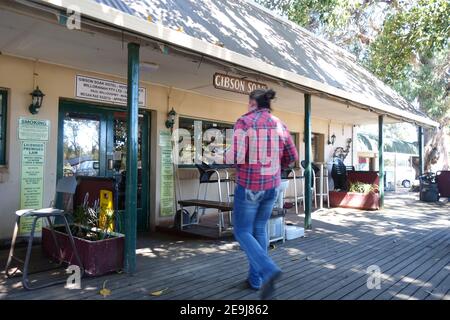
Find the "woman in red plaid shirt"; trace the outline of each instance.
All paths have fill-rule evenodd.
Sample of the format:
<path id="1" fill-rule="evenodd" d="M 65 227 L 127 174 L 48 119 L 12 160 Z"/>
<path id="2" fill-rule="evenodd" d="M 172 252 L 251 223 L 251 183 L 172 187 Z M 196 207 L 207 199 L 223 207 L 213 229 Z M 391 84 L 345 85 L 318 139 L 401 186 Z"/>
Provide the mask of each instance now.
<path id="1" fill-rule="evenodd" d="M 252 92 L 249 97 L 248 112 L 239 118 L 235 123 L 232 150 L 229 154 L 233 159 L 227 158 L 227 162 L 232 161 L 236 164 L 236 188 L 234 198 L 233 221 L 235 238 L 247 255 L 249 263 L 249 273 L 247 281 L 249 287 L 256 290 L 262 289 L 261 299 L 271 299 L 274 293 L 274 283 L 281 275 L 281 270 L 268 255 L 268 240 L 266 228 L 275 202 L 278 197 L 281 180 L 280 174 L 281 168 L 292 166 L 298 159 L 297 151 L 290 134 L 286 127 L 278 118 L 271 114 L 271 100 L 275 98 L 275 91 L 258 89 Z"/>

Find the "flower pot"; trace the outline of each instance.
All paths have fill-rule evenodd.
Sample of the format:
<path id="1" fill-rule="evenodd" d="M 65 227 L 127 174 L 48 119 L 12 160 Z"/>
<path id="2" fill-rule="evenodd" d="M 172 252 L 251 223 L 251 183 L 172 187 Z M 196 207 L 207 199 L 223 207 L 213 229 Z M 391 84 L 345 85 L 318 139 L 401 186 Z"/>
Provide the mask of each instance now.
<path id="1" fill-rule="evenodd" d="M 93 241 L 73 236 L 74 241 L 84 268 L 86 274 L 90 276 L 98 276 L 113 272 L 117 272 L 123 269 L 124 251 L 124 235 L 117 233 L 111 233 L 112 237 L 102 240 Z M 55 226 L 55 234 L 62 252 L 63 261 L 69 264 L 77 264 L 68 236 L 65 232 L 63 227 Z M 44 253 L 50 258 L 59 261 L 60 256 L 55 246 L 50 229 L 46 227 L 42 227 L 42 245 Z"/>
<path id="2" fill-rule="evenodd" d="M 350 192 L 340 191 L 330 191 L 330 207 L 337 207 L 352 208 L 364 210 L 379 210 L 379 200 L 380 202 L 379 194 L 375 192 L 363 193 Z"/>

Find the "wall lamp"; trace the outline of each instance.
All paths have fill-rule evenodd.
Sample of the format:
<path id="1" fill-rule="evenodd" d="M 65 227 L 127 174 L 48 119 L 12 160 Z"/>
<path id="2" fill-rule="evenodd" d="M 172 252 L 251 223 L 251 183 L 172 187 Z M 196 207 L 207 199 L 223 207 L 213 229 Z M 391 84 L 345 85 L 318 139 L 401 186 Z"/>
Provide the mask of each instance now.
<path id="1" fill-rule="evenodd" d="M 328 144 L 330 145 L 334 145 L 334 144 L 336 140 L 336 136 L 334 133 L 329 139 Z"/>
<path id="2" fill-rule="evenodd" d="M 38 86 L 37 86 L 30 95 L 32 96 L 32 102 L 29 107 L 29 110 L 31 114 L 37 114 L 42 105 L 43 99 L 45 95 L 39 88 Z"/>
<path id="3" fill-rule="evenodd" d="M 168 129 L 172 129 L 174 125 L 176 116 L 176 113 L 174 109 L 173 108 L 168 112 L 167 116 L 167 120 L 166 120 L 165 124 Z"/>

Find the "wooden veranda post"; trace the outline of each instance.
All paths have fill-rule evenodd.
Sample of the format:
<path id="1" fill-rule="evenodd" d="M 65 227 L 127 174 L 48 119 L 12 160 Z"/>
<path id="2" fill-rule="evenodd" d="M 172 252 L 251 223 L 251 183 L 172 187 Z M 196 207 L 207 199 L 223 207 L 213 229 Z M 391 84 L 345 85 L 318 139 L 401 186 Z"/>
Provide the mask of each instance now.
<path id="1" fill-rule="evenodd" d="M 419 176 L 423 174 L 424 172 L 424 147 L 423 132 L 423 128 L 424 127 L 420 126 L 418 128 L 418 144 L 419 162 Z"/>
<path id="2" fill-rule="evenodd" d="M 124 264 L 126 273 L 134 273 L 136 266 L 136 241 L 137 219 L 137 191 L 138 169 L 138 109 L 139 87 L 139 44 L 133 43 L 128 43 L 128 66 L 127 89 L 127 153 L 126 170 L 125 219 L 125 259 Z"/>
<path id="3" fill-rule="evenodd" d="M 385 182 L 384 159 L 384 154 L 383 156 L 384 148 L 384 133 L 383 129 L 384 119 L 384 115 L 379 115 L 378 120 L 378 151 L 379 173 L 379 182 L 380 208 L 384 208 L 384 191 L 385 185 L 384 180 Z"/>
<path id="4" fill-rule="evenodd" d="M 304 94 L 304 132 L 305 154 L 304 184 L 305 186 L 304 194 L 305 208 L 305 216 L 304 225 L 305 229 L 311 229 L 312 227 L 311 217 L 312 205 L 312 176 L 311 155 L 312 151 L 311 140 L 311 94 Z"/>

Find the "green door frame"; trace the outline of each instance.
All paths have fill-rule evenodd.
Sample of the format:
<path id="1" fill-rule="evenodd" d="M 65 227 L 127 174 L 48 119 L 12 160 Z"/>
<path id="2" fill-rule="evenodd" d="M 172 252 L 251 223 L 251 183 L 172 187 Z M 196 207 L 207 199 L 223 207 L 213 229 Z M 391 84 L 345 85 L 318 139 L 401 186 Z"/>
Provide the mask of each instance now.
<path id="1" fill-rule="evenodd" d="M 99 176 L 111 177 L 111 173 L 107 169 L 107 150 L 112 150 L 113 146 L 113 133 L 111 128 L 108 133 L 108 129 L 113 127 L 114 112 L 122 112 L 127 111 L 125 107 L 100 105 L 91 102 L 68 100 L 70 99 L 60 99 L 59 103 L 58 126 L 57 171 L 57 180 L 63 176 L 63 164 L 64 122 L 65 112 L 78 112 L 85 114 L 98 115 L 100 120 L 100 145 L 106 146 L 106 148 L 100 147 L 100 159 L 104 159 L 100 163 Z M 149 138 L 150 114 L 148 111 L 140 109 L 139 112 L 143 117 L 144 125 L 142 129 L 142 157 L 141 161 L 142 169 L 142 188 L 144 192 L 141 193 L 142 212 L 137 218 L 137 225 L 138 231 L 149 231 L 149 207 L 150 201 L 149 197 L 150 177 L 150 136 Z"/>
<path id="2" fill-rule="evenodd" d="M 5 90 L 0 89 L 0 93 L 2 100 L 1 98 L 0 113 L 0 165 L 5 165 L 7 161 L 6 160 L 6 141 L 7 127 L 6 129 L 7 123 L 7 112 L 8 112 L 7 108 L 8 92 Z"/>

